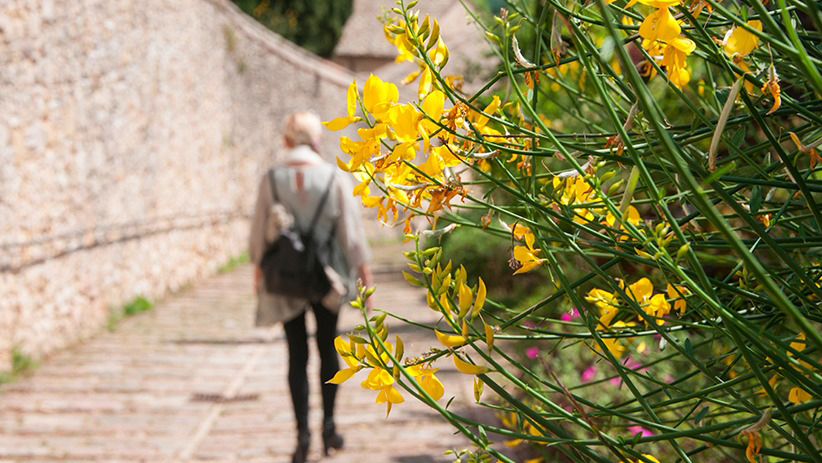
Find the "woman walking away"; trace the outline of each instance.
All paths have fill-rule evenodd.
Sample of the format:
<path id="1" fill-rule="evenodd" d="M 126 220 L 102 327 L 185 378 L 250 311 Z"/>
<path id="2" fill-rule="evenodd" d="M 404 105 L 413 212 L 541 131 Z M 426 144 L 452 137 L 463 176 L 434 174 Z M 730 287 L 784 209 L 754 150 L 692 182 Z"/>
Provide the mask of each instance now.
<path id="1" fill-rule="evenodd" d="M 338 385 L 326 384 L 339 370 L 339 362 L 333 343 L 337 333 L 338 314 L 341 306 L 355 295 L 357 276 L 366 287 L 372 284 L 367 262 L 369 252 L 364 239 L 359 207 L 352 196 L 351 182 L 332 165 L 322 159 L 318 149 L 322 128 L 319 118 L 311 112 L 301 112 L 289 116 L 284 127 L 285 152 L 280 165 L 268 171 L 261 179 L 249 241 L 249 256 L 255 265 L 254 284 L 258 297 L 256 326 L 270 326 L 280 322 L 284 324 L 289 354 L 288 381 L 296 422 L 298 440 L 292 463 L 306 462 L 310 439 L 308 416 L 309 391 L 307 374 L 308 346 L 305 318 L 309 309 L 313 312 L 316 322 L 316 341 L 321 360 L 320 379 L 323 409 L 322 434 L 324 453 L 343 448 L 343 438 L 336 430 L 334 420 L 334 404 Z"/>

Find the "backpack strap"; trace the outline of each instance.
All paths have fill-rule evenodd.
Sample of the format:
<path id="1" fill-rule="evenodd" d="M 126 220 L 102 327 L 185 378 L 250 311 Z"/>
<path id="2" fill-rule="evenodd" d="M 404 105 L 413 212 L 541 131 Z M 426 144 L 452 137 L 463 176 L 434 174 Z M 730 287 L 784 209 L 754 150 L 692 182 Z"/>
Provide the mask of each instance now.
<path id="1" fill-rule="evenodd" d="M 278 203 L 279 202 L 279 198 L 276 189 L 276 185 L 274 172 L 274 168 L 270 168 L 268 172 L 269 179 L 270 183 L 270 186 L 274 203 Z"/>
<path id="2" fill-rule="evenodd" d="M 331 188 L 336 178 L 332 169 L 328 184 L 319 202 L 314 214 L 308 230 L 308 235 L 313 235 L 313 231 L 318 221 L 330 194 Z M 275 172 L 275 168 L 271 168 L 268 173 L 273 200 L 275 204 L 280 202 L 276 187 Z M 337 221 L 334 221 L 330 235 L 331 239 L 335 234 L 337 225 Z"/>
<path id="3" fill-rule="evenodd" d="M 332 169 L 328 184 L 318 205 L 308 230 L 309 234 L 313 235 L 313 231 L 318 221 L 322 211 L 328 198 L 330 194 L 331 188 L 336 178 Z M 336 220 L 332 229 L 332 234 L 336 228 Z"/>

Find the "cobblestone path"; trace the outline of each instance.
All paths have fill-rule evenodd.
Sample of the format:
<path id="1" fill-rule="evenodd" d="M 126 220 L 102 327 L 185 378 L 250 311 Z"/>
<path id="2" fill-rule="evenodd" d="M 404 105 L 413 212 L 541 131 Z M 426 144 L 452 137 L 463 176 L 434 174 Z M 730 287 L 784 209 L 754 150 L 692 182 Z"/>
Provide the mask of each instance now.
<path id="1" fill-rule="evenodd" d="M 0 462 L 288 462 L 296 440 L 286 380 L 286 348 L 281 327 L 263 331 L 252 328 L 254 297 L 250 292 L 251 268 L 245 265 L 229 273 L 217 275 L 159 303 L 154 310 L 122 321 L 114 332 L 104 332 L 92 340 L 48 359 L 30 374 L 0 388 Z M 384 405 L 375 405 L 376 392 L 359 388 L 360 375 L 342 386 L 338 400 L 337 423 L 347 442 L 344 451 L 322 459 L 319 425 L 321 419 L 317 356 L 314 350 L 310 361 L 312 445 L 309 461 L 381 463 L 426 463 L 454 461 L 442 452 L 467 445 L 437 414 L 410 398 L 396 407 L 386 421 Z M 375 248 L 376 305 L 422 320 L 436 316 L 425 306 L 423 294 L 403 281 L 397 260 L 383 257 L 399 255 L 396 246 Z M 471 383 L 455 370 L 443 369 L 438 375 L 446 385 L 446 398 L 455 395 L 454 407 L 472 402 Z M 393 323 L 406 342 L 406 352 L 416 354 L 431 344 L 433 336 Z M 358 313 L 348 309 L 341 318 L 340 331 L 346 332 L 358 323 Z"/>

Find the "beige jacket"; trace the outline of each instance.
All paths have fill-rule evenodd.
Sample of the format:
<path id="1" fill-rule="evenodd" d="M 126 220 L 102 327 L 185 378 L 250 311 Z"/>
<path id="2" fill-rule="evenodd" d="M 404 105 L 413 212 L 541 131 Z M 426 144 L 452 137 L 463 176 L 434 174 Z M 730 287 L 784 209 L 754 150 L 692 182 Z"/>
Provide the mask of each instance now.
<path id="1" fill-rule="evenodd" d="M 350 179 L 324 160 L 307 146 L 301 145 L 290 150 L 285 154 L 282 165 L 275 167 L 275 178 L 278 196 L 282 205 L 275 205 L 267 171 L 260 183 L 249 240 L 249 256 L 252 263 L 259 266 L 268 243 L 275 239 L 284 220 L 279 212 L 290 211 L 302 229 L 307 230 L 332 174 L 336 179 L 314 230 L 314 236 L 320 242 L 326 242 L 336 220 L 337 226 L 331 248 L 330 265 L 341 277 L 344 296 L 341 301 L 351 300 L 356 290 L 357 269 L 369 259 L 369 253 L 361 221 L 361 209 L 351 193 L 353 189 Z M 268 326 L 293 319 L 307 309 L 308 301 L 270 294 L 265 291 L 263 279 L 258 297 L 256 326 Z M 327 308 L 337 312 L 341 306 Z M 303 166 L 293 166 L 293 164 L 310 164 Z"/>

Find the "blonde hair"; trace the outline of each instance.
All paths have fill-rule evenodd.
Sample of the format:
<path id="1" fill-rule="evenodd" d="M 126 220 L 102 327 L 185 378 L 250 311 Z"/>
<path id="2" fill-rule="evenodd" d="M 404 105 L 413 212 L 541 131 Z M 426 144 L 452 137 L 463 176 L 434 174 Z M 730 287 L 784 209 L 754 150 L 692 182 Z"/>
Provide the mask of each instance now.
<path id="1" fill-rule="evenodd" d="M 284 127 L 284 135 L 286 142 L 293 146 L 308 145 L 315 148 L 319 143 L 322 131 L 322 127 L 321 122 L 318 116 L 312 112 L 304 111 L 292 114 L 287 118 Z"/>

